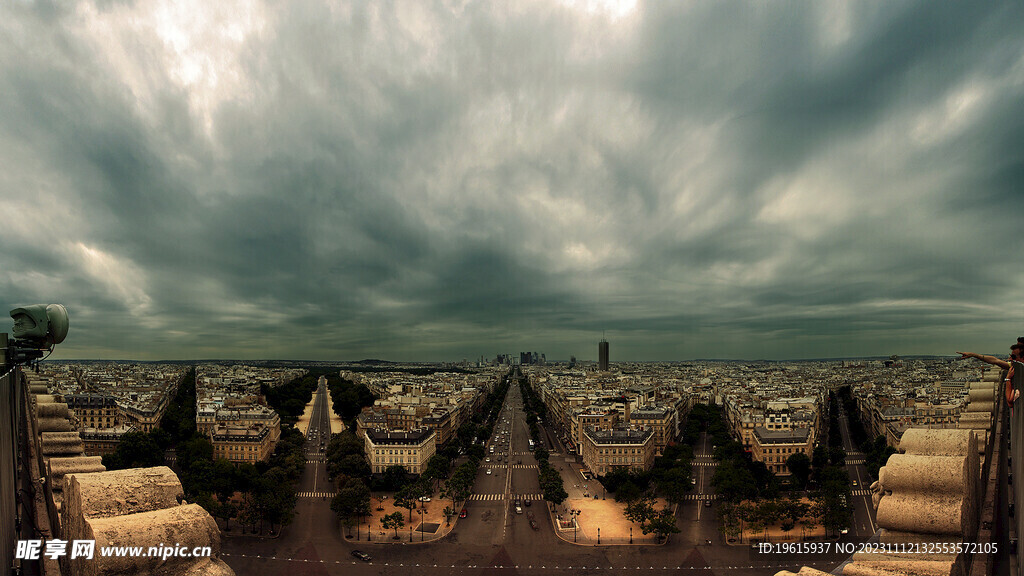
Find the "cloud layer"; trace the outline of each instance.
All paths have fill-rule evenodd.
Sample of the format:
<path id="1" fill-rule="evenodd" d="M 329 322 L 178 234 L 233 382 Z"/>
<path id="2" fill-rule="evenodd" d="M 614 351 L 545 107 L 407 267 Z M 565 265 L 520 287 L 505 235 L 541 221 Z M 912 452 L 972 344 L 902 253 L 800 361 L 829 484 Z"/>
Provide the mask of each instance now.
<path id="1" fill-rule="evenodd" d="M 63 302 L 71 313 L 71 331 L 57 356 L 156 359 L 185 358 L 454 359 L 538 349 L 551 358 L 593 358 L 602 330 L 612 342 L 613 359 L 768 358 L 945 353 L 964 346 L 999 352 L 1020 333 L 1019 219 L 1024 197 L 1024 6 L 1019 4 L 715 3 L 553 2 L 179 3 L 139 2 L 10 2 L 0 5 L 0 155 L 6 168 L 0 174 L 0 290 L 9 307 L 32 302 Z"/>

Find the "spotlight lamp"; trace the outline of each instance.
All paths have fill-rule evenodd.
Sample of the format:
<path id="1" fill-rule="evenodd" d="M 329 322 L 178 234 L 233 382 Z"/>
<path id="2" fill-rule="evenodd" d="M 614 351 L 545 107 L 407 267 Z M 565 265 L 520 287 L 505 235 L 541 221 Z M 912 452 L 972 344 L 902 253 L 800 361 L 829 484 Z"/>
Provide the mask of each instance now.
<path id="1" fill-rule="evenodd" d="M 56 345 L 64 341 L 69 329 L 69 318 L 66 308 L 60 304 L 37 304 L 15 308 L 9 312 L 14 321 L 14 326 L 11 332 L 14 339 L 10 344 L 8 349 L 9 361 L 15 364 L 23 364 L 43 358 L 43 352 L 51 353 Z"/>

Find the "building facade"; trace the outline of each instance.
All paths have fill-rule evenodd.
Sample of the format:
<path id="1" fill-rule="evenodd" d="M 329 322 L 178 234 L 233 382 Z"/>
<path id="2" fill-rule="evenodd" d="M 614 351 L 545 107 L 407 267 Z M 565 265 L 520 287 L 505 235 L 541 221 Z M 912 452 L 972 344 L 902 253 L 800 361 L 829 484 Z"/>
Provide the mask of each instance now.
<path id="1" fill-rule="evenodd" d="M 436 452 L 436 431 L 426 428 L 407 431 L 390 431 L 367 429 L 364 436 L 364 451 L 370 463 L 373 473 L 383 473 L 389 466 L 402 466 L 411 473 L 422 474 L 428 461 Z"/>
<path id="2" fill-rule="evenodd" d="M 627 427 L 619 427 L 608 429 L 602 429 L 591 426 L 584 429 L 581 445 L 583 463 L 590 471 L 603 476 L 614 470 L 624 468 L 633 471 L 644 471 L 650 469 L 655 459 L 655 446 L 653 430 L 649 428 Z"/>

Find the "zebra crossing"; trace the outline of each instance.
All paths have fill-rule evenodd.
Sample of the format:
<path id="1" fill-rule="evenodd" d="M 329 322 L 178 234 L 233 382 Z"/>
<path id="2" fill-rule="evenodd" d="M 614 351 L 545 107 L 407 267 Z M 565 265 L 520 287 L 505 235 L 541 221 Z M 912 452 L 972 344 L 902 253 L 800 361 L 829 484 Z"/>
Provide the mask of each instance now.
<path id="1" fill-rule="evenodd" d="M 314 492 L 298 492 L 297 496 L 301 498 L 325 498 L 323 497 L 332 498 L 335 496 L 336 492 L 325 492 L 318 491 Z"/>
<path id="2" fill-rule="evenodd" d="M 543 494 L 506 494 L 502 493 L 498 494 L 493 493 L 491 494 L 472 494 L 468 500 L 485 501 L 514 500 L 543 500 Z"/>
<path id="3" fill-rule="evenodd" d="M 845 464 L 850 465 L 863 465 L 865 460 L 861 459 L 847 459 L 846 461 L 845 459 Z"/>
<path id="4" fill-rule="evenodd" d="M 709 467 L 713 467 L 717 466 L 718 462 L 692 462 L 692 465 L 696 466 Z"/>
<path id="5" fill-rule="evenodd" d="M 714 494 L 689 494 L 684 496 L 684 500 L 695 500 L 699 501 L 708 500 L 715 500 L 720 498 L 720 495 Z"/>
<path id="6" fill-rule="evenodd" d="M 851 491 L 851 495 L 854 496 L 870 496 L 871 494 L 871 490 L 869 489 L 861 489 L 859 490 L 855 490 Z"/>
<path id="7" fill-rule="evenodd" d="M 513 464 L 508 466 L 511 468 L 514 469 L 535 469 L 539 466 L 535 464 Z"/>

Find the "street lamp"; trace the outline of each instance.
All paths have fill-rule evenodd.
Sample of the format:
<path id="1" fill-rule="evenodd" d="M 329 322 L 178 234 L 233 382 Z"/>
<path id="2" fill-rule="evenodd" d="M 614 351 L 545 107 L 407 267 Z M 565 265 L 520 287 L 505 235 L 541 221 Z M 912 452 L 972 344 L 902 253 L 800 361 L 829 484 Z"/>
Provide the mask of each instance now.
<path id="1" fill-rule="evenodd" d="M 634 543 L 633 542 L 632 530 L 632 526 L 631 525 L 629 529 L 630 531 L 630 544 Z"/>
<path id="2" fill-rule="evenodd" d="M 600 527 L 598 527 L 597 530 L 597 543 L 600 544 Z"/>

